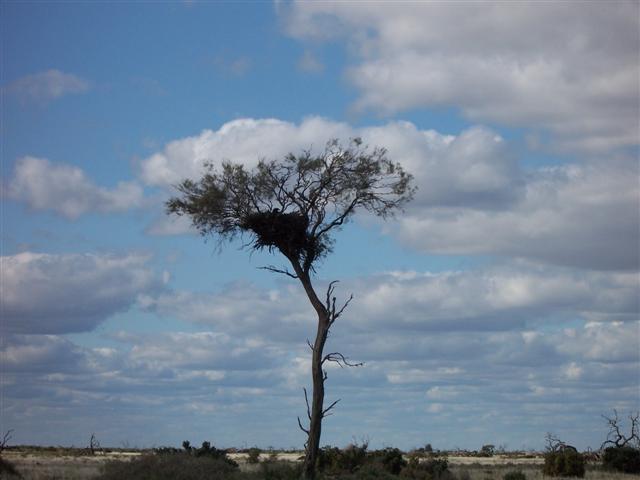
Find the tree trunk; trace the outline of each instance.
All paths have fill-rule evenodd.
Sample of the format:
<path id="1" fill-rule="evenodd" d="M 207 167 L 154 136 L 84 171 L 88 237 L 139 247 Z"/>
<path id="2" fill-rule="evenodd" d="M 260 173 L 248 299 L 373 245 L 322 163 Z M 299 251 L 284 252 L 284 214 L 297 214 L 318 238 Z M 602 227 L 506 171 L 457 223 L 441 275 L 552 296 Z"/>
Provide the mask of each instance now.
<path id="1" fill-rule="evenodd" d="M 312 356 L 312 374 L 313 386 L 311 406 L 311 416 L 309 424 L 307 445 L 304 466 L 303 477 L 308 480 L 314 479 L 320 442 L 323 414 L 324 392 L 324 383 L 325 377 L 322 368 L 322 357 L 324 345 L 326 341 L 328 330 L 328 320 L 319 316 L 318 321 L 318 328 Z"/>
<path id="2" fill-rule="evenodd" d="M 294 265 L 298 277 L 302 284 L 309 299 L 318 315 L 318 323 L 316 337 L 313 344 L 312 361 L 312 376 L 313 386 L 311 405 L 307 404 L 310 408 L 308 434 L 303 471 L 303 479 L 308 480 L 314 480 L 316 473 L 316 467 L 320 445 L 321 430 L 323 417 L 324 391 L 325 374 L 322 368 L 323 352 L 330 326 L 328 310 L 319 299 L 313 288 L 309 275 L 298 266 Z"/>

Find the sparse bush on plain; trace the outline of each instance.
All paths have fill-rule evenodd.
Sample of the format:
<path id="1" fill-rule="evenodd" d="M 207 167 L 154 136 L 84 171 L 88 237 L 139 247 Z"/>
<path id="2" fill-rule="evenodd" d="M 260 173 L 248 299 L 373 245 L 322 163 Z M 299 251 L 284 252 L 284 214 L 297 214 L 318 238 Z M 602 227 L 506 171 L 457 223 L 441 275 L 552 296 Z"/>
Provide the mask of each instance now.
<path id="1" fill-rule="evenodd" d="M 319 450 L 318 461 L 318 469 L 322 472 L 327 472 L 331 474 L 344 473 L 353 473 L 365 464 L 367 457 L 368 442 L 364 442 L 362 445 L 352 444 L 343 449 L 327 446 Z"/>
<path id="2" fill-rule="evenodd" d="M 216 458 L 209 456 L 197 456 L 181 453 L 170 454 L 166 452 L 162 454 L 150 454 L 144 455 L 127 462 L 115 461 L 105 463 L 98 480 L 120 480 L 124 479 L 137 480 L 222 480 L 231 478 L 238 469 L 223 458 Z"/>
<path id="3" fill-rule="evenodd" d="M 495 446 L 492 444 L 482 445 L 480 452 L 479 451 L 479 456 L 486 457 L 492 457 L 495 453 Z"/>
<path id="4" fill-rule="evenodd" d="M 408 464 L 400 473 L 400 477 L 416 480 L 450 480 L 454 478 L 454 476 L 449 469 L 448 461 L 445 457 L 431 458 L 426 461 L 420 462 L 418 458 L 415 457 L 410 460 Z"/>
<path id="5" fill-rule="evenodd" d="M 260 459 L 261 450 L 260 449 L 256 447 L 251 447 L 253 448 L 248 449 L 247 453 L 248 455 L 247 462 L 251 464 L 255 464 L 259 463 Z"/>
<path id="6" fill-rule="evenodd" d="M 585 474 L 585 461 L 583 456 L 573 448 L 564 446 L 554 451 L 549 451 L 545 453 L 544 458 L 543 475 L 555 477 L 578 477 L 583 478 Z"/>
<path id="7" fill-rule="evenodd" d="M 623 446 L 621 447 L 609 447 L 605 449 L 602 459 L 603 467 L 606 469 L 625 473 L 634 474 L 640 473 L 640 449 L 629 446 Z"/>
<path id="8" fill-rule="evenodd" d="M 404 460 L 402 452 L 396 448 L 386 448 L 386 449 L 374 452 L 373 453 L 373 458 L 378 458 L 385 470 L 389 473 L 396 475 L 400 473 L 403 468 L 407 466 L 407 461 Z"/>

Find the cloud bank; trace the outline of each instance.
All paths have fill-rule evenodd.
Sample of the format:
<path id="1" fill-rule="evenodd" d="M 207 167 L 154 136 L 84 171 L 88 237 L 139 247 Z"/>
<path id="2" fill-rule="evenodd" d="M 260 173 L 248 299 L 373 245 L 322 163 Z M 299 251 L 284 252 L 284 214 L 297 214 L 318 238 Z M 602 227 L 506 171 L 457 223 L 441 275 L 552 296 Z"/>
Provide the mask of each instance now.
<path id="1" fill-rule="evenodd" d="M 135 304 L 138 295 L 159 290 L 162 284 L 160 277 L 148 266 L 149 256 L 132 254 L 122 256 L 87 254 L 49 254 L 25 252 L 17 255 L 2 257 L 0 264 L 3 287 L 1 302 L 4 332 L 32 334 L 58 334 L 90 331 L 115 313 L 126 311 Z"/>
<path id="2" fill-rule="evenodd" d="M 95 184 L 80 168 L 66 164 L 52 162 L 47 159 L 28 156 L 16 160 L 14 175 L 8 185 L 7 190 L 8 198 L 25 203 L 34 210 L 50 210 L 69 219 L 76 219 L 82 215 L 91 212 L 109 213 L 125 211 L 129 209 L 139 207 L 143 202 L 143 188 L 135 182 L 119 182 L 114 189 L 106 189 Z"/>
<path id="3" fill-rule="evenodd" d="M 304 41 L 317 42 L 335 40 L 344 41 L 354 61 L 346 70 L 347 77 L 361 94 L 354 106 L 357 110 L 372 109 L 386 114 L 425 107 L 456 106 L 471 120 L 510 126 L 523 126 L 552 132 L 559 148 L 598 151 L 638 144 L 639 111 L 638 106 L 640 72 L 637 59 L 640 10 L 636 2 L 617 1 L 605 3 L 585 3 L 578 6 L 568 3 L 520 2 L 508 5 L 500 2 L 486 2 L 470 4 L 433 2 L 405 4 L 400 8 L 390 4 L 379 3 L 363 8 L 355 4 L 332 2 L 294 2 L 279 10 L 289 35 Z"/>
<path id="4" fill-rule="evenodd" d="M 310 148 L 320 150 L 328 139 L 361 136 L 368 145 L 382 145 L 388 149 L 390 158 L 398 161 L 415 176 L 418 191 L 415 198 L 397 224 L 389 228 L 406 244 L 424 253 L 503 255 L 589 269 L 612 270 L 634 270 L 640 265 L 637 207 L 640 201 L 640 188 L 637 181 L 640 169 L 635 158 L 620 156 L 591 158 L 554 167 L 525 168 L 520 165 L 514 152 L 500 135 L 485 127 L 473 127 L 454 135 L 445 135 L 432 130 L 422 130 L 409 122 L 390 122 L 383 126 L 355 128 L 347 124 L 310 116 L 298 124 L 272 119 L 241 119 L 226 123 L 217 130 L 205 130 L 198 135 L 173 141 L 140 163 L 140 178 L 149 185 L 169 187 L 184 178 L 197 178 L 202 174 L 204 162 L 220 163 L 224 158 L 252 167 L 261 158 L 281 158 L 288 153 Z M 157 233 L 187 232 L 186 225 L 164 219 L 151 230 Z"/>

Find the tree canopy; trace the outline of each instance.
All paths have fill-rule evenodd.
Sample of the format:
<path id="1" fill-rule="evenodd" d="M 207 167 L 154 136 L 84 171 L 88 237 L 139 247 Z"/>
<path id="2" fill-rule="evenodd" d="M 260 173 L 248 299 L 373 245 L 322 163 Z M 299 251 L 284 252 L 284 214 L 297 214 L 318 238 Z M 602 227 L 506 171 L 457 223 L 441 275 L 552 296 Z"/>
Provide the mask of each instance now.
<path id="1" fill-rule="evenodd" d="M 185 180 L 176 187 L 182 196 L 171 198 L 167 203 L 167 212 L 190 217 L 194 226 L 204 235 L 213 235 L 224 241 L 243 234 L 250 234 L 252 248 L 278 250 L 296 267 L 307 273 L 313 269 L 315 262 L 331 251 L 333 242 L 332 233 L 346 222 L 357 210 L 362 209 L 385 218 L 393 214 L 412 198 L 415 189 L 412 185 L 412 176 L 399 165 L 388 159 L 386 149 L 377 147 L 370 151 L 359 138 L 355 138 L 344 148 L 338 140 L 328 142 L 323 152 L 314 156 L 309 149 L 300 155 L 289 154 L 282 160 L 261 160 L 255 168 L 248 170 L 242 165 L 224 161 L 220 170 L 211 163 L 205 164 L 206 170 L 200 181 Z"/>

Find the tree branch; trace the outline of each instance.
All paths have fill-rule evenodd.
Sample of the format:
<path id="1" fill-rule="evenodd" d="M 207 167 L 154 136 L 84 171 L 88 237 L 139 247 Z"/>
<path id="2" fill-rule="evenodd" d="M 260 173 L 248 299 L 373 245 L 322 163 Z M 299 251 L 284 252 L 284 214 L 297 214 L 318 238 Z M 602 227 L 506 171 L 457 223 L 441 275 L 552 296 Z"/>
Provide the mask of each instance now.
<path id="1" fill-rule="evenodd" d="M 307 411 L 307 415 L 309 419 L 310 421 L 311 419 L 311 411 L 310 406 L 308 401 L 308 397 L 306 388 L 303 388 L 304 392 L 305 399 Z"/>
<path id="2" fill-rule="evenodd" d="M 320 413 L 323 418 L 327 416 L 331 415 L 331 413 L 327 413 L 334 408 L 336 404 L 341 400 L 339 399 L 335 401 Z"/>
<path id="3" fill-rule="evenodd" d="M 353 363 L 349 362 L 347 357 L 342 354 L 338 352 L 333 352 L 324 356 L 321 362 L 322 365 L 327 361 L 337 363 L 342 369 L 344 366 L 351 367 L 359 367 L 364 365 L 364 362 Z"/>
<path id="4" fill-rule="evenodd" d="M 272 265 L 267 266 L 259 267 L 259 269 L 266 270 L 275 273 L 283 274 L 290 277 L 290 278 L 297 279 L 299 278 L 296 274 L 292 273 L 287 269 L 286 268 L 282 269 L 276 267 Z"/>
<path id="5" fill-rule="evenodd" d="M 309 430 L 304 428 L 302 425 L 299 415 L 297 418 L 299 428 L 305 433 L 308 435 L 309 434 Z"/>

